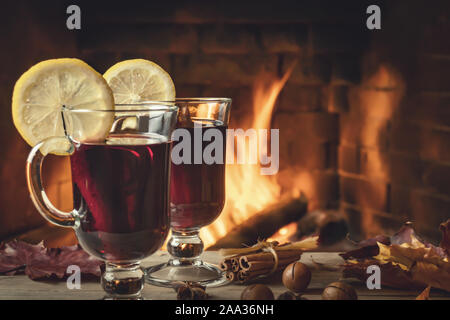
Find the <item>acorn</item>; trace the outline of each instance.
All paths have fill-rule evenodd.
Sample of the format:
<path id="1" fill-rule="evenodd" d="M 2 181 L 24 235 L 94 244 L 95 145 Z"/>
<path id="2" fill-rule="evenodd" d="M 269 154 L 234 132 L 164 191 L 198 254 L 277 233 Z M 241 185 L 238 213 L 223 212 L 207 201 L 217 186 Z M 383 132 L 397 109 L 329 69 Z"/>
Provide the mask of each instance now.
<path id="1" fill-rule="evenodd" d="M 300 262 L 295 262 L 288 265 L 285 269 L 282 276 L 282 281 L 286 288 L 296 293 L 300 293 L 304 291 L 308 286 L 311 280 L 311 272 L 308 267 L 304 264 Z"/>
<path id="2" fill-rule="evenodd" d="M 344 282 L 334 282 L 328 285 L 324 290 L 322 294 L 322 300 L 356 300 L 358 299 L 356 291 L 352 286 Z"/>
<path id="3" fill-rule="evenodd" d="M 268 286 L 260 284 L 254 284 L 249 286 L 244 289 L 241 295 L 241 300 L 274 300 L 274 296 L 272 291 Z"/>

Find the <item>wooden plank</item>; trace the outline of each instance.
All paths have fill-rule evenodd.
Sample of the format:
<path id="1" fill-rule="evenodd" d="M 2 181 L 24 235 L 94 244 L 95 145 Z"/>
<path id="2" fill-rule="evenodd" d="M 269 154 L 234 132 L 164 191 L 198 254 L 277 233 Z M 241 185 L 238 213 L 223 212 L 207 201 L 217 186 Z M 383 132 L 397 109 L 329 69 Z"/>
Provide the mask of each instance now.
<path id="1" fill-rule="evenodd" d="M 64 281 L 55 283 L 31 281 L 25 274 L 18 276 L 0 276 L 0 299 L 102 299 L 104 295 L 98 282 L 82 282 L 80 290 L 68 290 Z M 313 261 L 322 263 L 328 266 L 334 266 L 342 264 L 343 260 L 335 253 L 304 253 L 301 258 L 302 262 L 310 266 L 312 270 L 312 281 L 304 296 L 309 299 L 314 300 L 321 299 L 321 292 L 326 285 L 341 278 L 341 273 L 337 271 L 320 270 L 315 268 Z M 361 283 L 353 280 L 352 284 L 356 287 L 360 300 L 389 299 L 414 299 L 420 292 L 407 291 L 385 288 L 378 290 L 369 290 Z M 206 289 L 212 299 L 225 299 L 234 300 L 239 299 L 245 285 L 235 284 L 230 284 L 226 286 Z M 176 299 L 175 291 L 171 289 L 146 285 L 143 291 L 143 297 L 147 299 L 166 300 Z M 264 283 L 270 286 L 276 296 L 286 291 L 281 282 L 281 275 L 279 274 L 263 280 L 258 280 L 259 283 Z M 148 266 L 166 261 L 169 257 L 167 253 L 160 251 L 143 262 L 143 266 Z M 208 251 L 204 253 L 204 260 L 216 264 L 222 259 L 216 251 Z M 431 299 L 445 299 L 450 300 L 450 294 L 432 290 Z"/>

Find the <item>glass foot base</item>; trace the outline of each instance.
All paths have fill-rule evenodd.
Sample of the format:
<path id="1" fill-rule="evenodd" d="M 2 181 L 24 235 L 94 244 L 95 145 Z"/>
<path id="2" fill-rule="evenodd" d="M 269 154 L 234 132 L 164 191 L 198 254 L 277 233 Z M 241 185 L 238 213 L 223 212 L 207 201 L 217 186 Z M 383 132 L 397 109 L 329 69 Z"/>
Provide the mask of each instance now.
<path id="1" fill-rule="evenodd" d="M 140 267 L 139 263 L 129 264 L 115 264 L 107 262 L 105 266 L 105 270 L 102 275 L 101 280 L 101 284 L 106 294 L 105 299 L 119 300 L 120 299 L 141 299 L 141 292 L 145 284 L 144 274 Z"/>
<path id="2" fill-rule="evenodd" d="M 174 284 L 181 281 L 186 282 L 186 281 L 199 283 L 201 285 L 207 287 L 214 287 L 224 285 L 228 283 L 224 272 L 214 265 L 199 260 L 189 261 L 170 260 L 169 262 L 147 268 L 145 271 L 145 279 L 147 283 L 158 286 L 167 287 L 174 287 Z"/>

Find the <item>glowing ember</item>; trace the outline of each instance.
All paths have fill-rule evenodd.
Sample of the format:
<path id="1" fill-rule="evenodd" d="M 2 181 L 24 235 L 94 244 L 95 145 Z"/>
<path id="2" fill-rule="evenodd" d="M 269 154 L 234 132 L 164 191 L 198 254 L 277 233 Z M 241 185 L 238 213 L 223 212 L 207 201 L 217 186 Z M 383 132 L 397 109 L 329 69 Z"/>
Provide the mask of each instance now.
<path id="1" fill-rule="evenodd" d="M 297 226 L 298 226 L 296 222 L 292 222 L 278 230 L 275 234 L 270 237 L 267 241 L 277 241 L 281 244 L 283 243 L 290 242 L 290 237 L 297 233 Z"/>
<path id="2" fill-rule="evenodd" d="M 211 225 L 202 229 L 200 233 L 206 247 L 210 246 L 232 229 L 235 226 L 243 222 L 253 215 L 279 199 L 280 195 L 280 187 L 277 183 L 274 175 L 261 175 L 260 169 L 262 165 L 249 163 L 247 160 L 245 164 L 227 164 L 226 173 L 226 201 L 224 209 L 218 219 Z M 270 129 L 270 124 L 274 105 L 279 94 L 289 77 L 294 66 L 293 64 L 281 79 L 276 79 L 265 77 L 261 77 L 254 87 L 253 113 L 250 119 L 245 119 L 238 124 L 238 127 L 243 129 L 252 128 L 256 130 L 261 129 Z M 246 159 L 248 159 L 248 145 L 245 139 L 235 139 L 235 150 L 247 150 Z M 266 153 L 267 149 L 265 145 L 259 145 L 260 151 Z M 234 154 L 233 149 L 226 152 Z"/>

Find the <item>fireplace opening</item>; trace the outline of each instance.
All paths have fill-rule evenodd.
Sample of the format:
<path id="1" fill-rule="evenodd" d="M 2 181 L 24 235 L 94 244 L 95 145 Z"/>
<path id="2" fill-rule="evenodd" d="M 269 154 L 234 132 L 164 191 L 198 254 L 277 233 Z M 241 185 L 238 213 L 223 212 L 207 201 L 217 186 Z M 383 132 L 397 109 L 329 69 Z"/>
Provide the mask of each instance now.
<path id="1" fill-rule="evenodd" d="M 64 12 L 63 3 L 50 7 L 20 2 L 7 4 L 9 15 L 28 23 L 11 24 L 14 30 L 3 43 L 11 43 L 11 48 L 2 53 L 2 61 L 9 61 L 0 79 L 3 102 L 0 139 L 4 148 L 0 172 L 2 212 L 0 216 L 0 241 L 16 237 L 35 242 L 43 239 L 52 246 L 74 244 L 76 240 L 71 230 L 54 228 L 46 224 L 33 207 L 25 185 L 24 167 L 29 148 L 21 139 L 11 124 L 10 97 L 14 82 L 27 68 L 40 60 L 64 56 L 79 57 L 101 72 L 120 60 L 142 58 L 155 61 L 170 73 L 175 82 L 178 97 L 223 96 L 233 98 L 230 128 L 279 129 L 279 171 L 274 175 L 260 175 L 260 164 L 228 164 L 226 170 L 226 203 L 220 218 L 200 232 L 206 248 L 251 245 L 262 237 L 281 242 L 296 240 L 314 233 L 332 235 L 325 240 L 330 246 L 349 236 L 356 240 L 394 231 L 407 221 L 412 221 L 420 234 L 433 241 L 439 240 L 438 225 L 450 217 L 450 48 L 447 40 L 450 34 L 450 20 L 445 10 L 424 5 L 421 1 L 379 2 L 383 13 L 382 30 L 368 30 L 365 24 L 367 1 L 338 2 L 329 0 L 316 2 L 296 1 L 261 1 L 256 5 L 240 1 L 214 2 L 201 1 L 191 5 L 176 1 L 161 9 L 150 3 L 137 2 L 132 12 L 114 4 L 105 7 L 91 2 L 80 2 L 85 19 L 80 31 L 71 31 L 61 27 L 65 22 L 58 12 Z M 52 156 L 44 166 L 45 187 L 50 198 L 59 209 L 69 210 L 72 203 L 72 189 L 68 159 Z M 19 43 L 11 39 L 19 36 L 23 41 Z M 449 4 L 439 2 L 442 8 Z"/>

